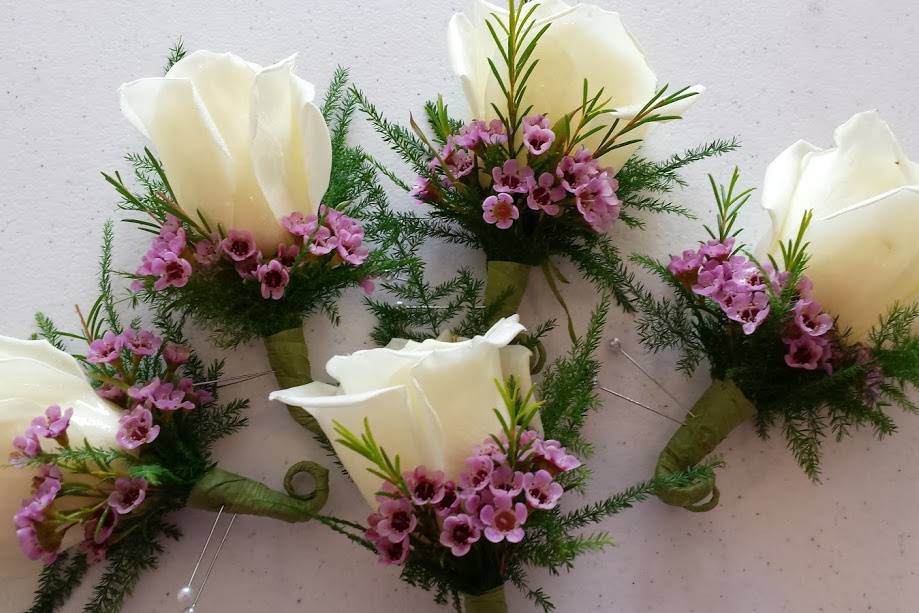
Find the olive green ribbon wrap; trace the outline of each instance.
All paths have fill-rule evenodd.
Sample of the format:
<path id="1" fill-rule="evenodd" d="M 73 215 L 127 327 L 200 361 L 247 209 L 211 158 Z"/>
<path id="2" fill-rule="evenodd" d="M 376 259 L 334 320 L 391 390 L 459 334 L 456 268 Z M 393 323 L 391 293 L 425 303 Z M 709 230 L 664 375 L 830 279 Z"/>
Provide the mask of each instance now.
<path id="1" fill-rule="evenodd" d="M 517 262 L 493 260 L 487 260 L 487 266 L 485 292 L 485 307 L 494 307 L 495 311 L 487 323 L 489 327 L 499 320 L 517 313 L 527 288 L 531 266 Z"/>
<path id="2" fill-rule="evenodd" d="M 505 596 L 504 586 L 502 585 L 484 593 L 476 595 L 467 594 L 463 594 L 464 613 L 507 613 L 508 609 Z"/>
<path id="3" fill-rule="evenodd" d="M 188 507 L 217 512 L 222 507 L 225 512 L 266 517 L 292 523 L 304 522 L 313 518 L 322 508 L 326 502 L 329 490 L 327 469 L 312 462 L 298 462 L 288 472 L 284 482 L 287 494 L 274 490 L 259 482 L 218 468 L 210 469 L 192 488 L 186 503 Z M 301 473 L 308 473 L 314 478 L 313 490 L 305 494 L 294 492 L 293 479 Z"/>
<path id="4" fill-rule="evenodd" d="M 675 433 L 659 456 L 654 477 L 662 477 L 697 465 L 707 456 L 740 424 L 754 417 L 756 409 L 732 381 L 715 380 L 693 406 L 685 423 Z M 668 504 L 681 507 L 694 512 L 706 512 L 716 507 L 721 497 L 713 476 L 698 479 L 686 487 L 662 486 L 656 492 L 659 499 Z"/>
<path id="5" fill-rule="evenodd" d="M 302 327 L 298 327 L 285 330 L 264 338 L 264 342 L 270 365 L 274 372 L 278 383 L 281 389 L 296 387 L 312 382 L 307 346 L 305 340 Z M 321 429 L 314 417 L 302 408 L 287 405 L 287 409 L 293 419 L 304 428 L 315 434 L 321 434 Z"/>

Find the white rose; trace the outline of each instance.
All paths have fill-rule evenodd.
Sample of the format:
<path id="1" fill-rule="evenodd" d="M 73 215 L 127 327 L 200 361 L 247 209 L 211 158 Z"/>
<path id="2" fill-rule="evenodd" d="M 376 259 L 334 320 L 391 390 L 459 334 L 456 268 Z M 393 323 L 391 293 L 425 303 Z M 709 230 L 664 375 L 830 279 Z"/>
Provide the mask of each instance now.
<path id="1" fill-rule="evenodd" d="M 46 341 L 26 341 L 0 336 L 0 464 L 5 463 L 13 449 L 13 438 L 25 432 L 34 418 L 42 415 L 49 405 L 59 405 L 63 410 L 74 409 L 67 436 L 75 444 L 81 444 L 85 438 L 94 446 L 106 448 L 117 447 L 116 438 L 121 412 L 117 407 L 99 397 L 86 380 L 82 370 L 74 358 L 55 348 Z M 0 529 L 0 581 L 36 575 L 40 563 L 29 561 L 21 552 L 11 519 L 20 507 L 21 501 L 29 497 L 34 470 L 2 465 L 0 472 L 0 517 L 4 523 Z M 46 451 L 58 447 L 53 440 L 42 438 L 40 443 Z"/>
<path id="2" fill-rule="evenodd" d="M 912 303 L 919 296 L 919 164 L 907 159 L 889 127 L 875 111 L 857 114 L 834 132 L 835 147 L 824 150 L 801 140 L 782 152 L 766 169 L 761 203 L 771 217 L 773 229 L 762 248 L 779 258 L 779 242 L 795 238 L 805 211 L 813 209 L 813 219 L 806 235 L 811 259 L 805 274 L 813 281 L 815 297 L 827 311 L 838 316 L 841 328 L 852 327 L 854 340 L 861 340 L 895 302 Z"/>
<path id="3" fill-rule="evenodd" d="M 491 434 L 500 434 L 500 423 L 492 410 L 496 408 L 507 414 L 495 383 L 514 375 L 524 391 L 530 388 L 529 349 L 508 343 L 525 330 L 516 314 L 495 324 L 485 335 L 454 343 L 430 340 L 420 343 L 409 341 L 401 349 L 379 348 L 331 358 L 327 365 L 327 372 L 340 383 L 337 387 L 318 382 L 272 393 L 270 399 L 302 407 L 314 416 L 334 446 L 339 458 L 371 507 L 376 507 L 375 497 L 382 480 L 366 471 L 372 465 L 359 455 L 336 442 L 333 422 L 337 421 L 359 436 L 364 430 L 363 420 L 367 418 L 376 442 L 392 457 L 399 455 L 404 472 L 422 464 L 433 470 L 443 470 L 449 479 L 455 479 L 463 469 L 465 458 Z"/>
<path id="4" fill-rule="evenodd" d="M 331 146 L 329 130 L 319 109 L 314 105 L 314 86 L 293 74 L 294 56 L 266 68 L 246 61 L 232 54 L 197 51 L 177 62 L 163 78 L 145 78 L 120 86 L 121 110 L 134 126 L 154 143 L 180 207 L 195 221 L 199 211 L 213 228 L 249 230 L 264 253 L 275 252 L 277 245 L 290 239 L 278 220 L 292 212 L 315 213 L 328 186 L 331 167 Z"/>
<path id="5" fill-rule="evenodd" d="M 538 64 L 529 79 L 522 109 L 533 104 L 532 113 L 545 114 L 553 123 L 582 105 L 583 80 L 588 79 L 591 94 L 596 94 L 602 87 L 615 111 L 595 120 L 585 131 L 596 125 L 609 125 L 616 118 L 621 118 L 620 127 L 632 119 L 657 91 L 659 83 L 640 46 L 626 28 L 619 14 L 590 4 L 571 5 L 561 0 L 546 0 L 536 8 L 533 34 L 547 23 L 552 24 L 538 43 L 532 59 L 538 59 Z M 500 6 L 484 0 L 475 0 L 471 18 L 459 12 L 453 16 L 448 27 L 448 49 L 452 69 L 461 79 L 465 95 L 474 118 L 489 119 L 496 117 L 492 104 L 506 112 L 505 98 L 487 60 L 492 58 L 502 75 L 504 62 L 485 22 L 492 12 L 505 20 L 508 14 L 506 3 Z M 602 158 L 605 165 L 618 171 L 640 145 L 636 143 L 613 151 Z M 667 114 L 680 114 L 696 99 L 692 97 L 667 107 Z M 601 130 L 584 141 L 584 145 L 591 151 L 596 149 L 606 130 Z M 644 138 L 648 124 L 628 133 L 628 140 Z M 697 85 L 695 91 L 701 92 L 705 89 Z"/>

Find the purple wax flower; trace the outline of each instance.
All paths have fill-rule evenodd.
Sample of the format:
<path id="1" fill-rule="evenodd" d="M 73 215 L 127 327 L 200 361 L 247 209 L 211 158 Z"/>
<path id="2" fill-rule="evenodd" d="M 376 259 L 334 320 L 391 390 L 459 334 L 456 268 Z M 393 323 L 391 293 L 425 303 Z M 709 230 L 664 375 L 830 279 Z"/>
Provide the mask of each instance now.
<path id="1" fill-rule="evenodd" d="M 118 514 L 108 509 L 95 513 L 84 525 L 84 538 L 96 544 L 101 544 L 106 542 L 112 535 L 120 520 Z"/>
<path id="2" fill-rule="evenodd" d="M 57 551 L 48 550 L 40 543 L 37 530 L 35 524 L 31 524 L 27 526 L 16 530 L 17 538 L 21 549 L 26 556 L 31 560 L 39 560 L 47 565 L 53 563 L 57 556 Z"/>
<path id="3" fill-rule="evenodd" d="M 553 480 L 553 476 L 547 470 L 539 470 L 535 473 L 527 473 L 524 477 L 524 491 L 527 502 L 534 508 L 548 510 L 555 507 L 564 490 L 561 485 Z"/>
<path id="4" fill-rule="evenodd" d="M 813 284 L 811 280 L 807 276 L 802 276 L 799 280 L 798 286 L 797 288 L 799 296 L 803 299 L 807 299 L 812 296 Z"/>
<path id="5" fill-rule="evenodd" d="M 765 292 L 771 283 L 771 277 L 746 258 L 742 256 L 736 256 L 729 259 L 731 270 L 731 279 L 725 283 L 725 291 L 731 293 Z"/>
<path id="6" fill-rule="evenodd" d="M 458 514 L 447 517 L 444 521 L 439 541 L 445 547 L 449 548 L 453 556 L 461 557 L 467 554 L 471 548 L 481 537 L 481 528 L 473 517 L 466 514 Z"/>
<path id="7" fill-rule="evenodd" d="M 257 271 L 260 265 L 261 265 L 262 255 L 260 251 L 256 251 L 254 255 L 242 261 L 234 262 L 234 268 L 239 276 L 243 279 L 247 280 L 252 279 L 256 279 Z"/>
<path id="8" fill-rule="evenodd" d="M 443 517 L 452 513 L 459 507 L 461 501 L 457 489 L 457 484 L 453 481 L 446 481 L 443 485 L 443 495 L 439 502 L 435 503 L 434 507 L 438 515 Z"/>
<path id="9" fill-rule="evenodd" d="M 797 302 L 793 310 L 795 322 L 798 328 L 803 334 L 814 337 L 822 336 L 827 333 L 833 326 L 833 319 L 828 313 L 823 313 L 820 304 L 812 299 L 802 299 Z"/>
<path id="10" fill-rule="evenodd" d="M 474 149 L 480 144 L 486 145 L 507 144 L 507 136 L 503 125 L 499 119 L 493 119 L 489 123 L 479 120 L 474 120 L 460 130 L 459 134 L 453 137 L 453 141 L 457 146 L 469 149 Z"/>
<path id="11" fill-rule="evenodd" d="M 580 460 L 575 456 L 567 453 L 566 449 L 557 441 L 551 440 L 538 440 L 533 447 L 533 453 L 548 470 L 553 473 L 566 472 L 573 470 L 581 466 Z"/>
<path id="12" fill-rule="evenodd" d="M 69 408 L 63 413 L 59 405 L 51 405 L 45 411 L 44 417 L 37 417 L 32 420 L 31 425 L 31 429 L 37 436 L 46 438 L 55 439 L 65 434 L 69 426 L 73 413 L 73 409 Z"/>
<path id="13" fill-rule="evenodd" d="M 404 564 L 408 556 L 410 549 L 410 542 L 408 538 L 397 542 L 393 542 L 385 538 L 381 538 L 374 542 L 379 555 L 378 559 L 381 564 L 386 565 L 400 565 Z"/>
<path id="14" fill-rule="evenodd" d="M 203 239 L 195 244 L 195 260 L 204 267 L 210 267 L 217 263 L 220 259 L 219 243 L 215 240 Z"/>
<path id="15" fill-rule="evenodd" d="M 154 407 L 163 411 L 173 411 L 181 409 L 188 410 L 194 409 L 194 404 L 186 400 L 186 391 L 175 386 L 171 383 L 162 383 L 157 376 L 145 386 L 141 387 L 134 386 L 128 390 L 128 395 L 133 399 L 144 404 L 148 408 Z"/>
<path id="16" fill-rule="evenodd" d="M 357 221 L 337 211 L 330 209 L 325 220 L 336 239 L 335 248 L 339 257 L 344 261 L 355 266 L 361 265 L 367 258 L 370 251 L 362 245 L 364 234 L 363 229 Z"/>
<path id="17" fill-rule="evenodd" d="M 484 505 L 479 514 L 479 518 L 485 526 L 484 535 L 491 543 L 498 543 L 506 539 L 509 543 L 518 543 L 524 538 L 524 531 L 522 527 L 528 516 L 526 505 L 519 502 L 514 504 L 511 496 L 504 494 L 496 494 L 493 505 Z"/>
<path id="18" fill-rule="evenodd" d="M 508 465 L 503 465 L 493 470 L 491 477 L 489 486 L 492 493 L 496 496 L 500 494 L 505 494 L 512 497 L 520 494 L 524 486 L 524 476 L 522 472 L 518 471 L 513 471 Z"/>
<path id="19" fill-rule="evenodd" d="M 436 505 L 442 500 L 445 494 L 444 481 L 444 473 L 441 471 L 429 471 L 425 466 L 419 466 L 412 473 L 406 472 L 404 476 L 413 503 L 418 506 L 430 505 Z"/>
<path id="20" fill-rule="evenodd" d="M 457 146 L 449 140 L 447 144 L 440 152 L 440 157 L 443 162 L 443 166 L 455 179 L 459 179 L 471 173 L 474 166 L 474 160 L 472 155 L 466 150 Z M 439 166 L 440 162 L 435 157 L 434 164 L 435 167 Z"/>
<path id="21" fill-rule="evenodd" d="M 695 294 L 715 299 L 719 297 L 723 290 L 726 283 L 731 279 L 732 269 L 728 263 L 715 259 L 710 259 L 704 263 L 698 272 L 696 282 L 691 288 Z"/>
<path id="22" fill-rule="evenodd" d="M 10 462 L 14 464 L 18 463 L 22 458 L 34 458 L 41 454 L 42 450 L 38 436 L 30 427 L 24 434 L 14 437 L 13 442 L 14 451 L 10 455 Z"/>
<path id="23" fill-rule="evenodd" d="M 137 478 L 133 479 L 125 477 L 119 477 L 115 483 L 115 490 L 108 496 L 108 505 L 114 512 L 120 515 L 125 515 L 130 513 L 139 507 L 143 502 L 146 496 L 147 488 L 147 481 L 143 478 Z"/>
<path id="24" fill-rule="evenodd" d="M 288 284 L 290 279 L 288 269 L 279 261 L 275 259 L 266 264 L 259 266 L 256 276 L 261 285 L 261 294 L 264 299 L 269 299 L 277 300 L 283 297 L 285 289 Z"/>
<path id="25" fill-rule="evenodd" d="M 326 255 L 337 248 L 338 240 L 329 227 L 324 225 L 319 227 L 313 236 L 308 250 L 312 255 L 319 256 Z"/>
<path id="26" fill-rule="evenodd" d="M 277 246 L 276 259 L 288 269 L 293 267 L 300 252 L 300 249 L 298 245 L 286 245 L 282 243 Z"/>
<path id="27" fill-rule="evenodd" d="M 123 389 L 112 383 L 106 383 L 95 390 L 100 397 L 115 403 L 119 403 L 123 401 L 125 397 L 125 393 Z"/>
<path id="28" fill-rule="evenodd" d="M 482 489 L 489 485 L 490 480 L 494 467 L 493 461 L 490 456 L 479 455 L 467 457 L 465 461 L 466 471 L 462 473 L 459 478 L 459 484 L 462 489 L 473 493 Z"/>
<path id="29" fill-rule="evenodd" d="M 681 256 L 671 256 L 671 260 L 667 270 L 675 277 L 685 284 L 691 286 L 695 284 L 698 277 L 699 269 L 702 263 L 702 257 L 697 251 L 691 250 L 684 250 Z"/>
<path id="30" fill-rule="evenodd" d="M 822 339 L 809 336 L 805 334 L 793 339 L 782 339 L 789 345 L 787 353 L 784 358 L 787 365 L 792 368 L 808 370 L 815 370 L 820 364 L 828 347 Z"/>
<path id="31" fill-rule="evenodd" d="M 556 138 L 554 133 L 549 127 L 548 119 L 542 115 L 535 115 L 523 118 L 523 143 L 532 155 L 537 156 L 544 154 L 549 150 Z"/>
<path id="32" fill-rule="evenodd" d="M 47 479 L 51 479 L 61 481 L 63 477 L 60 469 L 56 466 L 49 464 L 44 464 L 39 466 L 38 473 L 33 477 L 32 490 L 37 491 Z"/>
<path id="33" fill-rule="evenodd" d="M 414 183 L 409 193 L 411 197 L 420 203 L 424 203 L 434 201 L 436 197 L 436 190 L 430 180 L 424 177 L 418 177 Z"/>
<path id="34" fill-rule="evenodd" d="M 84 554 L 87 563 L 91 565 L 103 561 L 106 557 L 108 549 L 108 544 L 97 544 L 92 540 L 88 539 L 82 541 L 79 545 L 79 551 Z"/>
<path id="35" fill-rule="evenodd" d="M 511 159 L 504 162 L 502 166 L 493 168 L 492 175 L 494 182 L 493 187 L 494 191 L 501 193 L 527 193 L 529 182 L 533 176 L 533 170 L 527 166 L 521 166 L 517 159 Z"/>
<path id="36" fill-rule="evenodd" d="M 162 355 L 168 365 L 173 367 L 177 367 L 187 363 L 191 356 L 192 350 L 187 346 L 170 343 L 164 346 Z"/>
<path id="37" fill-rule="evenodd" d="M 16 528 L 25 528 L 30 526 L 34 523 L 41 522 L 44 518 L 44 507 L 38 502 L 33 499 L 22 500 L 22 505 L 18 511 L 14 514 L 13 521 Z"/>
<path id="38" fill-rule="evenodd" d="M 242 262 L 254 256 L 257 252 L 257 248 L 253 237 L 250 232 L 243 230 L 230 230 L 227 236 L 221 243 L 221 248 L 228 257 L 235 262 Z"/>
<path id="39" fill-rule="evenodd" d="M 164 252 L 158 257 L 154 259 L 150 262 L 150 271 L 153 276 L 158 276 L 158 278 L 154 283 L 154 289 L 160 291 L 168 287 L 174 287 L 179 288 L 184 287 L 187 283 L 192 271 L 192 267 L 188 261 L 171 252 Z"/>
<path id="40" fill-rule="evenodd" d="M 280 219 L 284 228 L 301 242 L 306 240 L 319 228 L 318 217 L 315 215 L 305 216 L 300 212 L 294 212 Z"/>
<path id="41" fill-rule="evenodd" d="M 462 509 L 468 514 L 474 517 L 478 517 L 479 513 L 484 506 L 493 504 L 494 500 L 494 496 L 488 487 L 478 492 L 471 490 L 461 490 L 460 494 L 462 505 Z"/>
<path id="42" fill-rule="evenodd" d="M 756 330 L 766 319 L 770 311 L 769 296 L 763 292 L 753 292 L 751 293 L 738 294 L 734 296 L 730 308 L 724 310 L 729 319 L 741 323 L 744 334 L 749 335 L 753 334 Z"/>
<path id="43" fill-rule="evenodd" d="M 410 501 L 406 499 L 388 499 L 380 504 L 379 513 L 383 516 L 374 529 L 382 537 L 394 543 L 405 540 L 417 525 L 417 519 L 413 512 L 413 507 Z"/>
<path id="44" fill-rule="evenodd" d="M 541 210 L 551 216 L 557 216 L 561 211 L 560 206 L 556 203 L 564 199 L 566 195 L 566 191 L 560 186 L 555 184 L 555 176 L 550 173 L 542 173 L 539 178 L 538 181 L 531 177 L 528 186 L 529 193 L 527 197 L 527 204 L 530 209 L 535 210 Z"/>
<path id="45" fill-rule="evenodd" d="M 367 296 L 374 294 L 375 288 L 374 277 L 367 277 L 358 282 L 358 284 Z"/>
<path id="46" fill-rule="evenodd" d="M 138 331 L 130 328 L 122 332 L 123 346 L 136 355 L 149 356 L 155 355 L 161 344 L 162 340 L 149 331 L 143 330 Z"/>
<path id="47" fill-rule="evenodd" d="M 574 156 L 564 156 L 561 160 L 556 168 L 555 174 L 559 178 L 561 186 L 570 193 L 574 194 L 591 180 L 598 174 L 598 168 L 596 162 L 588 151 L 582 147 Z"/>
<path id="48" fill-rule="evenodd" d="M 92 364 L 111 363 L 120 358 L 122 348 L 124 342 L 122 337 L 108 330 L 101 339 L 95 339 L 90 343 L 88 352 L 86 358 Z"/>
<path id="49" fill-rule="evenodd" d="M 142 406 L 137 406 L 129 413 L 121 417 L 119 421 L 120 427 L 115 438 L 124 449 L 131 450 L 152 442 L 158 437 L 160 426 L 153 424 L 153 416 L 150 410 Z"/>
<path id="50" fill-rule="evenodd" d="M 618 217 L 621 207 L 621 203 L 615 193 L 619 183 L 614 179 L 609 178 L 606 173 L 602 173 L 580 186 L 575 193 L 577 207 L 583 218 L 594 231 L 600 233 L 608 231 Z"/>
<path id="51" fill-rule="evenodd" d="M 483 218 L 487 223 L 495 225 L 499 229 L 507 229 L 511 227 L 515 220 L 519 218 L 519 209 L 514 205 L 512 195 L 505 193 L 500 193 L 488 197 L 484 200 L 482 205 L 483 211 Z"/>
<path id="52" fill-rule="evenodd" d="M 48 477 L 44 479 L 33 495 L 33 499 L 40 509 L 44 510 L 51 504 L 61 489 L 61 482 L 57 479 Z"/>
<path id="53" fill-rule="evenodd" d="M 707 258 L 723 260 L 728 258 L 733 251 L 735 242 L 735 238 L 729 238 L 724 241 L 710 240 L 705 243 L 701 246 L 699 251 L 701 255 Z"/>

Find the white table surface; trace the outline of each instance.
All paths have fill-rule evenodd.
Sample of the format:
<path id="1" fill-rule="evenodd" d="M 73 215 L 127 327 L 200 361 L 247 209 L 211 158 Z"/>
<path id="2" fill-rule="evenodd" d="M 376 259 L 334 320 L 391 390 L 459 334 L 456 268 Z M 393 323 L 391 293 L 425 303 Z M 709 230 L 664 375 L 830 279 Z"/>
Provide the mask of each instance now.
<path id="1" fill-rule="evenodd" d="M 299 74 L 322 88 L 338 63 L 351 66 L 354 79 L 390 117 L 402 119 L 439 91 L 458 113 L 463 107 L 459 84 L 448 71 L 444 31 L 450 15 L 465 2 L 363 0 L 350 2 L 122 2 L 39 3 L 0 1 L 0 272 L 2 333 L 22 337 L 32 332 L 31 315 L 37 308 L 72 326 L 72 305 L 91 301 L 102 222 L 113 215 L 115 197 L 98 172 L 126 168 L 121 157 L 144 143 L 119 113 L 115 89 L 122 81 L 159 74 L 167 48 L 181 34 L 191 49 L 230 50 L 265 65 L 299 50 Z M 574 573 L 555 577 L 533 574 L 565 612 L 598 611 L 676 613 L 911 612 L 919 599 L 919 515 L 919 419 L 899 415 L 900 433 L 880 444 L 866 431 L 841 444 L 826 444 L 824 484 L 816 487 L 798 470 L 780 435 L 764 443 L 745 425 L 723 445 L 730 465 L 718 475 L 724 501 L 717 511 L 696 515 L 652 501 L 605 522 L 619 546 L 580 561 Z M 656 130 L 647 150 L 658 157 L 714 137 L 739 135 L 745 147 L 735 155 L 694 168 L 682 200 L 704 216 L 713 213 L 704 173 L 726 177 L 735 163 L 742 168 L 746 184 L 759 187 L 766 163 L 796 138 L 829 145 L 833 129 L 857 111 L 879 107 L 915 160 L 919 155 L 919 123 L 915 119 L 919 87 L 919 10 L 908 0 L 709 1 L 676 3 L 660 0 L 599 3 L 620 10 L 663 80 L 678 84 L 703 83 L 710 89 L 682 123 Z M 199 611 L 439 611 L 428 595 L 399 583 L 396 573 L 322 527 L 240 517 L 199 607 Z M 609 399 L 588 425 L 596 450 L 590 501 L 648 476 L 674 425 L 615 399 Z M 264 379 L 233 389 L 252 398 L 251 427 L 219 446 L 223 466 L 279 485 L 286 465 L 319 454 L 317 447 L 291 423 L 283 408 L 266 402 L 270 381 Z M 187 538 L 169 546 L 158 570 L 145 576 L 125 612 L 180 611 L 174 597 L 194 563 L 213 516 L 188 510 L 176 517 Z M 355 291 L 342 300 L 345 326 L 332 330 L 318 315 L 307 323 L 316 377 L 329 356 L 366 347 L 371 322 Z M 673 372 L 673 356 L 644 357 L 634 337 L 631 319 L 614 310 L 607 328 L 687 405 L 707 384 L 704 372 L 689 383 Z M 660 256 L 681 249 L 700 233 L 697 222 L 663 218 L 643 234 L 621 233 L 621 245 Z M 602 382 L 678 415 L 679 410 L 617 356 L 605 351 Z M 327 511 L 361 520 L 367 512 L 355 489 L 336 477 Z M 560 314 L 541 280 L 536 277 L 521 315 L 532 323 Z M 459 261 L 481 268 L 481 256 L 431 247 L 432 275 L 449 275 Z M 131 269 L 145 248 L 132 228 L 120 226 L 116 264 Z M 229 374 L 264 370 L 267 361 L 260 345 L 229 354 Z M 582 282 L 570 291 L 577 322 L 583 325 L 594 295 Z M 353 137 L 388 162 L 396 162 L 366 126 L 358 125 Z M 21 610 L 20 585 L 0 586 L 0 611 Z M 765 227 L 766 216 L 753 206 L 742 216 L 753 241 Z M 566 347 L 562 329 L 551 338 L 550 352 Z M 531 610 L 520 596 L 510 594 L 512 611 Z M 65 610 L 77 612 L 89 582 Z"/>

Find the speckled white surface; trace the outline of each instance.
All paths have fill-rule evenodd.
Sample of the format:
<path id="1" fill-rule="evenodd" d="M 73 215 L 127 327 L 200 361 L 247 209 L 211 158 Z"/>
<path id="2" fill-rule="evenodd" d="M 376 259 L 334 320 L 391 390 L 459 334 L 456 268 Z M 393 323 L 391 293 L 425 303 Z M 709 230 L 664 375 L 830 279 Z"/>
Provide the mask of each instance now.
<path id="1" fill-rule="evenodd" d="M 23 337 L 32 331 L 31 314 L 38 307 L 63 323 L 73 323 L 71 305 L 90 301 L 102 221 L 113 214 L 114 195 L 97 173 L 124 167 L 120 157 L 143 144 L 119 112 L 115 90 L 122 81 L 159 73 L 167 47 L 181 33 L 190 47 L 232 51 L 264 64 L 300 50 L 299 74 L 321 86 L 339 63 L 352 66 L 354 78 L 389 116 L 401 119 L 438 91 L 457 109 L 462 107 L 459 84 L 448 73 L 444 34 L 448 18 L 464 0 L 224 2 L 122 2 L 38 3 L 0 0 L 0 285 L 3 289 L 0 332 Z M 866 431 L 839 445 L 827 443 L 824 485 L 812 486 L 796 466 L 780 436 L 764 443 L 744 426 L 723 447 L 730 465 L 719 476 L 724 502 L 716 511 L 698 516 L 652 501 L 603 525 L 616 536 L 619 547 L 582 560 L 572 575 L 531 577 L 553 595 L 561 612 L 603 611 L 672 613 L 913 612 L 919 599 L 919 444 L 919 419 L 898 416 L 900 433 L 880 444 Z M 759 186 L 766 162 L 798 137 L 828 145 L 833 128 L 859 110 L 878 106 L 915 159 L 919 154 L 919 124 L 915 120 L 919 67 L 915 60 L 919 12 L 909 0 L 690 1 L 599 2 L 622 11 L 662 78 L 678 84 L 701 82 L 710 88 L 683 123 L 656 131 L 647 149 L 658 156 L 712 137 L 739 135 L 746 146 L 737 155 L 692 169 L 683 201 L 704 215 L 712 213 L 703 173 L 725 176 L 738 163 L 748 184 Z M 240 518 L 200 605 L 199 611 L 439 611 L 427 595 L 402 585 L 394 572 L 317 525 L 290 526 L 259 519 Z M 611 399 L 588 426 L 597 448 L 592 462 L 596 476 L 589 500 L 648 476 L 673 424 Z M 220 445 L 223 465 L 278 485 L 287 464 L 319 454 L 314 444 L 292 425 L 283 409 L 264 401 L 270 385 L 265 379 L 233 390 L 253 397 L 251 428 Z M 211 522 L 210 514 L 188 511 L 177 518 L 188 536 L 163 556 L 160 570 L 145 576 L 126 612 L 179 611 L 174 595 L 188 575 Z M 333 331 L 318 317 L 307 323 L 317 377 L 329 355 L 364 348 L 370 323 L 355 293 L 342 302 L 346 325 Z M 682 248 L 699 227 L 688 220 L 665 220 L 621 239 L 626 250 L 642 249 L 659 256 Z M 618 358 L 606 352 L 602 382 L 662 407 L 669 401 Z M 687 405 L 705 385 L 704 375 L 688 383 L 673 373 L 672 356 L 639 358 Z M 337 478 L 327 511 L 352 518 L 366 514 L 357 492 Z M 531 323 L 557 315 L 556 304 L 536 277 L 522 316 Z M 260 345 L 229 355 L 229 373 L 259 371 L 267 366 Z M 432 271 L 447 275 L 459 261 L 480 267 L 478 255 L 431 249 Z M 132 268 L 143 249 L 132 229 L 120 227 L 116 263 Z M 630 319 L 614 310 L 607 331 L 639 355 Z M 593 294 L 581 284 L 570 291 L 578 322 L 584 323 Z M 371 132 L 361 125 L 353 136 L 388 162 L 395 162 Z M 765 226 L 766 216 L 753 207 L 742 217 L 753 240 Z M 17 611 L 23 603 L 10 601 L 16 586 L 0 586 L 0 611 Z M 512 611 L 531 610 L 519 595 L 511 594 Z M 564 348 L 564 332 L 554 335 L 549 350 Z M 65 610 L 78 612 L 84 588 Z"/>

